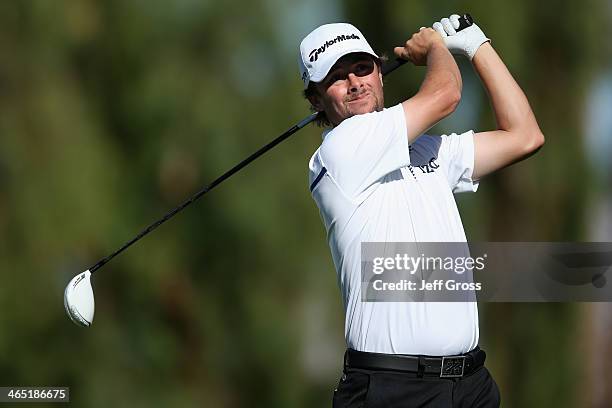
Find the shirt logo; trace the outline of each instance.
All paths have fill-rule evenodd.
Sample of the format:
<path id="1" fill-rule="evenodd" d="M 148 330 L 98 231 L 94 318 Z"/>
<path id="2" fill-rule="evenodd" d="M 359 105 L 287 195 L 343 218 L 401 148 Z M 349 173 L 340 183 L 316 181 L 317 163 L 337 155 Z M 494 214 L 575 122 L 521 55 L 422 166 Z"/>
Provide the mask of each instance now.
<path id="1" fill-rule="evenodd" d="M 434 157 L 429 160 L 429 162 L 423 165 L 418 165 L 417 167 L 424 173 L 432 173 L 437 169 L 439 168 L 439 164 L 437 164 L 435 160 L 436 158 Z"/>
<path id="2" fill-rule="evenodd" d="M 324 43 L 318 48 L 312 50 L 309 54 L 309 61 L 314 62 L 318 60 L 319 55 L 323 53 L 331 46 L 339 42 L 340 42 L 352 39 L 360 39 L 360 37 L 355 34 L 349 35 L 340 35 L 333 39 L 328 40 Z"/>

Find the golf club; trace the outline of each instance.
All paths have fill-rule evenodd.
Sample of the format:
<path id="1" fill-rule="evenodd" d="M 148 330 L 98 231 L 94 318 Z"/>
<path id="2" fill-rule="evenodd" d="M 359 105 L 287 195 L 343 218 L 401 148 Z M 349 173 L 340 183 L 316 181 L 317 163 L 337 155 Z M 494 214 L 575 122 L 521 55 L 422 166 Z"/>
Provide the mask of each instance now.
<path id="1" fill-rule="evenodd" d="M 321 112 L 316 112 L 311 114 L 276 138 L 252 154 L 223 174 L 183 203 L 169 212 L 160 219 L 151 224 L 113 253 L 102 259 L 92 266 L 74 277 L 67 285 L 64 294 L 64 305 L 69 318 L 78 325 L 87 327 L 92 324 L 95 308 L 93 290 L 91 284 L 91 275 L 119 254 L 189 205 L 274 147 L 316 119 Z M 382 66 L 382 73 L 384 77 L 408 61 L 398 58 Z M 464 14 L 460 19 L 459 31 L 473 24 L 473 18 L 468 14 Z"/>

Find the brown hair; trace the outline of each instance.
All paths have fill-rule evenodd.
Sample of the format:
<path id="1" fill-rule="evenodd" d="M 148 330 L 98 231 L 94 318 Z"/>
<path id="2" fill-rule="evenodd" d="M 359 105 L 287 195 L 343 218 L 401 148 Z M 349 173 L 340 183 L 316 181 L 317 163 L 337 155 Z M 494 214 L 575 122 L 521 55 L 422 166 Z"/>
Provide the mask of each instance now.
<path id="1" fill-rule="evenodd" d="M 320 111 L 316 118 L 313 122 L 319 127 L 332 127 L 331 123 L 327 117 L 326 113 L 324 111 Z M 303 97 L 310 102 L 309 98 L 318 95 L 318 91 L 316 87 L 316 83 L 310 82 L 307 89 L 303 90 Z M 310 103 L 310 108 L 311 112 L 317 112 L 316 108 Z"/>

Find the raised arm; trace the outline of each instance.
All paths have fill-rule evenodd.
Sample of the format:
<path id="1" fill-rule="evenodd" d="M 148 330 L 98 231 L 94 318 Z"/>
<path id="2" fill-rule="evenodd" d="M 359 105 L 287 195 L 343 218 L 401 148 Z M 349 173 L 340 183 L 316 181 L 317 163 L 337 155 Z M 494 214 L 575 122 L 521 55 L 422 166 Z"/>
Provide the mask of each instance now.
<path id="1" fill-rule="evenodd" d="M 458 33 L 454 30 L 459 24 L 457 14 L 445 19 L 434 24 L 434 28 L 444 39 L 447 46 L 451 52 L 464 55 L 470 59 L 488 94 L 495 115 L 497 126 L 497 130 L 474 133 L 474 164 L 473 179 L 478 179 L 497 170 L 524 159 L 535 153 L 544 144 L 544 137 L 539 127 L 534 114 L 525 95 L 480 28 L 475 24 Z"/>
<path id="2" fill-rule="evenodd" d="M 431 28 L 423 28 L 415 34 L 406 43 L 404 47 L 396 47 L 394 51 L 400 57 L 411 61 L 416 65 L 426 65 L 428 70 L 417 94 L 402 103 L 403 108 L 406 119 L 408 143 L 411 143 L 442 119 L 454 111 L 459 102 L 462 88 L 462 82 L 459 70 L 454 59 L 448 50 L 441 36 Z"/>
<path id="3" fill-rule="evenodd" d="M 544 137 L 539 127 L 534 114 L 524 93 L 514 79 L 501 59 L 489 43 L 485 43 L 477 51 L 472 61 L 475 69 L 488 93 L 496 119 L 497 130 L 475 133 L 474 137 L 475 149 L 475 160 L 473 178 L 478 179 L 490 173 L 526 158 L 535 153 L 544 144 Z"/>

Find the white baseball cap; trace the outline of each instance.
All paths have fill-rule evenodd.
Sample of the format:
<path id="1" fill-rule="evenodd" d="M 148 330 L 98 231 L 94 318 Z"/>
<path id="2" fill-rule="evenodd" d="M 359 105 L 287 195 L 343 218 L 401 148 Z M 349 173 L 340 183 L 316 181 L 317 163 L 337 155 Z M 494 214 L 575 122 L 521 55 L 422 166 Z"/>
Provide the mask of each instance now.
<path id="1" fill-rule="evenodd" d="M 374 52 L 363 35 L 357 28 L 350 24 L 346 23 L 334 23 L 323 25 L 317 28 L 305 37 L 300 44 L 300 52 L 299 63 L 301 78 L 304 84 L 304 89 L 307 89 L 310 81 L 319 82 L 324 79 L 334 64 L 342 57 L 351 53 L 363 52 L 379 58 Z"/>

